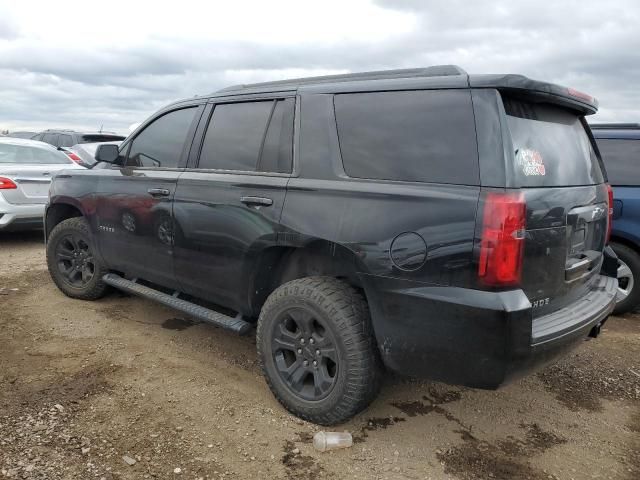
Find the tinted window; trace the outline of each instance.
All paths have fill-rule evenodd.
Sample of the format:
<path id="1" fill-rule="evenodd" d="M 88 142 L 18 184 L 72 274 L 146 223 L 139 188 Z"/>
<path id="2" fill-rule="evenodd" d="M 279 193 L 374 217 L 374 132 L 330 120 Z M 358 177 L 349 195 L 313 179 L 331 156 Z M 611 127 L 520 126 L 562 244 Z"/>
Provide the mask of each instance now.
<path id="1" fill-rule="evenodd" d="M 12 163 L 25 164 L 67 164 L 71 162 L 64 153 L 52 149 L 50 150 L 42 148 L 18 145 L 6 144 L 0 143 L 0 164 Z"/>
<path id="2" fill-rule="evenodd" d="M 250 171 L 255 171 L 266 128 L 273 106 L 273 101 L 263 101 L 261 102 L 252 102 L 216 105 L 206 133 L 199 163 L 199 168 Z"/>
<path id="3" fill-rule="evenodd" d="M 478 160 L 474 120 L 469 91 L 442 90 L 438 91 L 412 91 L 363 93 L 336 95 L 334 99 L 340 144 L 345 171 L 350 177 L 412 181 L 463 184 L 479 184 Z"/>
<path id="4" fill-rule="evenodd" d="M 58 134 L 48 133 L 43 135 L 43 137 L 42 141 L 43 141 L 52 145 L 57 146 L 57 140 Z"/>
<path id="5" fill-rule="evenodd" d="M 98 133 L 96 134 L 84 134 L 80 136 L 77 143 L 81 144 L 83 143 L 106 142 L 120 141 L 125 139 L 125 137 L 120 135 L 110 134 L 102 134 Z"/>
<path id="6" fill-rule="evenodd" d="M 294 102 L 293 98 L 277 101 L 271 118 L 265 139 L 257 170 L 269 172 L 288 173 L 292 172 L 292 154 L 293 132 Z"/>
<path id="7" fill-rule="evenodd" d="M 73 138 L 71 135 L 61 134 L 60 133 L 58 141 L 58 145 L 61 147 L 70 147 L 70 146 L 74 145 Z"/>
<path id="8" fill-rule="evenodd" d="M 602 183 L 604 179 L 599 161 L 579 116 L 569 111 L 552 105 L 528 103 L 503 97 L 509 130 L 511 134 L 514 151 L 514 163 L 513 168 L 516 184 L 525 187 L 590 185 Z"/>
<path id="9" fill-rule="evenodd" d="M 597 139 L 597 143 L 601 153 L 606 169 L 609 182 L 613 185 L 625 185 L 640 186 L 640 140 L 616 139 Z"/>
<path id="10" fill-rule="evenodd" d="M 173 168 L 177 167 L 187 138 L 187 134 L 192 123 L 197 108 L 193 107 L 170 112 L 155 120 L 142 131 L 133 141 L 130 148 L 126 166 L 132 166 L 162 168 Z"/>

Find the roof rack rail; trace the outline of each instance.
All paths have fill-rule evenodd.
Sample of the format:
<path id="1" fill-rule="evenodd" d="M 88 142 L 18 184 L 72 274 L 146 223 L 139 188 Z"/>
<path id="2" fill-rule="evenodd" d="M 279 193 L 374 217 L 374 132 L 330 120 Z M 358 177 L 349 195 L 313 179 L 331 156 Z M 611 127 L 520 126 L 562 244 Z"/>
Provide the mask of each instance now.
<path id="1" fill-rule="evenodd" d="M 590 129 L 616 129 L 620 130 L 629 129 L 640 129 L 640 123 L 598 123 L 594 124 L 589 124 Z"/>
<path id="2" fill-rule="evenodd" d="M 421 68 L 385 70 L 333 75 L 309 77 L 266 82 L 250 84 L 241 84 L 227 87 L 217 91 L 217 93 L 233 91 L 252 88 L 307 85 L 311 84 L 341 82 L 364 80 L 391 79 L 398 78 L 429 77 L 467 75 L 467 71 L 456 65 L 438 65 Z"/>

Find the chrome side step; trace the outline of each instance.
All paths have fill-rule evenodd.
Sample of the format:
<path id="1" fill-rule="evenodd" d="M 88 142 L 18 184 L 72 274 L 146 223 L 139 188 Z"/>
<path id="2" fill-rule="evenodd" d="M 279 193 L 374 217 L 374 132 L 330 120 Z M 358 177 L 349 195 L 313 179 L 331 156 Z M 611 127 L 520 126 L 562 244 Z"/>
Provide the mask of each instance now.
<path id="1" fill-rule="evenodd" d="M 194 317 L 202 321 L 234 332 L 240 335 L 246 334 L 252 329 L 252 325 L 239 317 L 230 317 L 215 311 L 162 292 L 126 279 L 118 275 L 112 273 L 108 273 L 102 277 L 103 281 L 107 284 L 113 287 L 135 295 L 150 299 Z"/>

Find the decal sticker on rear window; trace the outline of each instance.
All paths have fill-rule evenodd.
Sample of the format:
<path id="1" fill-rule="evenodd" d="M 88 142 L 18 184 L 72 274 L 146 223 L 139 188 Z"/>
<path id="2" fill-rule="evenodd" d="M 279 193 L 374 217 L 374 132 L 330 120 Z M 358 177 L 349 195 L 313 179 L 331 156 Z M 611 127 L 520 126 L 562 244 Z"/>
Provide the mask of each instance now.
<path id="1" fill-rule="evenodd" d="M 522 169 L 525 176 L 544 176 L 546 173 L 545 166 L 541 154 L 537 150 L 529 149 L 519 149 L 516 154 L 516 159 L 517 163 Z"/>

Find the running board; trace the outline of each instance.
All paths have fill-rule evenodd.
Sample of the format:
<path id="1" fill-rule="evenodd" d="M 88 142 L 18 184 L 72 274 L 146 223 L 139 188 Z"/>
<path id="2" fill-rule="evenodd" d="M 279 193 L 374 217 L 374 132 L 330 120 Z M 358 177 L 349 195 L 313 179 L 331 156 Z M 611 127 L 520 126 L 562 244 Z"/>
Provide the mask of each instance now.
<path id="1" fill-rule="evenodd" d="M 238 316 L 234 318 L 215 311 L 162 292 L 126 279 L 118 275 L 112 273 L 108 273 L 101 278 L 108 285 L 135 295 L 150 299 L 194 317 L 202 321 L 234 332 L 240 335 L 247 334 L 253 326 Z"/>

